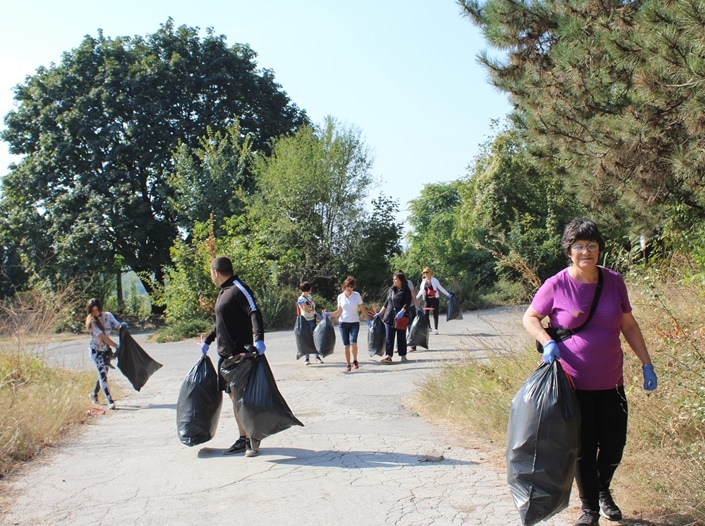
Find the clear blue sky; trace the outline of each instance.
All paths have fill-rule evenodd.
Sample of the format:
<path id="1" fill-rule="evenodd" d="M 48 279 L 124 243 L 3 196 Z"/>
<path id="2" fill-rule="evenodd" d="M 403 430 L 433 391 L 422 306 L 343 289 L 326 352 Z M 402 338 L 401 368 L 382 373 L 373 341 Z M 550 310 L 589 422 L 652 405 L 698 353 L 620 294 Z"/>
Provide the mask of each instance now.
<path id="1" fill-rule="evenodd" d="M 229 44 L 246 43 L 257 53 L 258 66 L 273 70 L 277 81 L 299 107 L 305 109 L 313 122 L 320 125 L 327 114 L 360 130 L 375 159 L 373 171 L 382 181 L 378 190 L 399 200 L 404 220 L 408 201 L 419 196 L 425 183 L 448 182 L 463 177 L 482 143 L 489 137 L 491 120 L 504 118 L 510 108 L 506 97 L 488 84 L 486 72 L 476 62 L 478 52 L 487 47 L 478 29 L 462 16 L 454 0 L 359 0 L 355 2 L 312 0 L 289 2 L 278 0 L 205 0 L 200 1 L 124 0 L 118 2 L 75 0 L 43 0 L 6 3 L 3 9 L 4 28 L 0 35 L 0 115 L 5 116 L 13 107 L 12 88 L 40 67 L 60 62 L 62 53 L 77 47 L 85 35 L 96 36 L 99 28 L 109 37 L 153 34 L 170 16 L 176 25 L 213 29 L 226 37 Z M 7 165 L 13 161 L 5 143 L 0 143 L 0 175 L 7 173 Z"/>

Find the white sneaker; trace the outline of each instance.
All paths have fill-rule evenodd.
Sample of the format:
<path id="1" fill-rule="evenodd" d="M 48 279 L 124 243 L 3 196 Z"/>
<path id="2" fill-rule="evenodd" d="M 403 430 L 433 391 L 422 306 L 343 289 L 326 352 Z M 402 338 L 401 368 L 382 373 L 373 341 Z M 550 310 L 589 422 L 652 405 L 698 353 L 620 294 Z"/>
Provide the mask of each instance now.
<path id="1" fill-rule="evenodd" d="M 90 400 L 95 404 L 99 404 L 98 403 L 97 395 L 93 392 L 89 393 Z"/>
<path id="2" fill-rule="evenodd" d="M 110 402 L 108 405 L 108 408 L 111 410 L 115 410 L 116 408 L 116 406 L 114 402 Z"/>
<path id="3" fill-rule="evenodd" d="M 434 329 L 434 335 L 438 335 L 439 333 L 437 329 Z"/>

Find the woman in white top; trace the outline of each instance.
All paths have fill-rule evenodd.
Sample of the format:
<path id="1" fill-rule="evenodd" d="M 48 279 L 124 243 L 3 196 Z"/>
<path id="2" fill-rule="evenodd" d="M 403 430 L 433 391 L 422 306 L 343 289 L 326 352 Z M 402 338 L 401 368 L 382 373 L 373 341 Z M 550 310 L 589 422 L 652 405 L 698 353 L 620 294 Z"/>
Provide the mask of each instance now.
<path id="1" fill-rule="evenodd" d="M 354 277 L 348 276 L 343 283 L 342 288 L 343 292 L 337 296 L 337 308 L 334 312 L 330 313 L 331 317 L 339 317 L 339 328 L 345 351 L 346 371 L 351 371 L 351 368 L 358 369 L 359 365 L 357 360 L 358 350 L 357 342 L 360 325 L 358 310 L 362 312 L 364 318 L 370 327 L 369 314 L 363 303 L 363 299 L 358 292 L 353 290 L 355 286 L 356 282 Z M 351 352 L 352 354 L 352 368 L 351 365 Z"/>
<path id="2" fill-rule="evenodd" d="M 417 294 L 417 298 L 423 297 L 426 310 L 433 310 L 434 328 L 434 334 L 438 334 L 439 314 L 439 291 L 444 293 L 449 299 L 453 295 L 447 291 L 433 275 L 432 270 L 428 267 L 423 268 L 423 278 Z M 428 319 L 430 329 L 430 315 Z"/>
<path id="3" fill-rule="evenodd" d="M 91 333 L 90 348 L 90 356 L 96 367 L 98 374 L 98 379 L 93 390 L 89 395 L 92 401 L 97 404 L 97 393 L 102 389 L 108 403 L 109 409 L 115 409 L 115 404 L 110 393 L 107 381 L 108 369 L 110 365 L 110 347 L 118 348 L 118 344 L 109 337 L 111 329 L 118 329 L 128 325 L 118 321 L 111 312 L 102 312 L 102 302 L 94 297 L 87 302 L 87 317 L 85 323 L 86 329 Z"/>

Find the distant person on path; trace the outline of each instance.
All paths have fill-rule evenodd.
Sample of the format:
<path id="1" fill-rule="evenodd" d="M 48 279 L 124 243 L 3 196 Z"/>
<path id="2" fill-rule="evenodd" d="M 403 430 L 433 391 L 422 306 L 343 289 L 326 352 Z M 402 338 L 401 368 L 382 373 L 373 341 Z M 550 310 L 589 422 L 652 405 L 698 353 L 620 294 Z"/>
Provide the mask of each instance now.
<path id="1" fill-rule="evenodd" d="M 316 305 L 312 296 L 312 287 L 311 283 L 307 281 L 303 281 L 299 286 L 301 293 L 297 301 L 297 308 L 298 312 L 310 326 L 312 331 L 316 329 L 316 320 L 319 315 L 316 312 Z M 323 362 L 322 357 L 317 352 L 315 355 L 317 363 L 322 364 Z M 305 354 L 305 365 L 310 365 L 310 354 Z"/>
<path id="2" fill-rule="evenodd" d="M 345 371 L 350 372 L 352 367 L 355 369 L 359 368 L 357 357 L 358 355 L 358 348 L 357 341 L 360 327 L 359 312 L 361 312 L 369 327 L 371 323 L 369 320 L 369 313 L 364 305 L 362 296 L 354 288 L 356 284 L 356 279 L 352 276 L 348 276 L 343 283 L 342 288 L 343 292 L 337 296 L 337 309 L 329 314 L 332 317 L 339 317 L 339 329 L 344 348 L 346 366 Z M 352 366 L 351 368 L 351 353 L 352 355 Z"/>
<path id="3" fill-rule="evenodd" d="M 415 292 L 415 288 L 412 280 L 407 278 L 407 282 L 411 295 L 414 306 L 414 308 L 409 310 L 409 324 L 407 330 L 407 337 L 411 331 L 411 326 L 414 321 L 417 312 L 422 312 L 417 300 Z M 408 348 L 408 352 L 413 352 L 417 350 L 415 345 Z"/>
<path id="4" fill-rule="evenodd" d="M 575 219 L 566 226 L 561 241 L 563 251 L 570 261 L 569 267 L 547 279 L 539 289 L 523 317 L 523 323 L 528 332 L 543 345 L 543 358 L 548 364 L 559 358 L 565 371 L 574 381 L 581 410 L 581 444 L 577 463 L 576 480 L 582 505 L 582 514 L 574 526 L 594 526 L 599 524 L 600 509 L 609 520 L 618 521 L 622 519 L 622 512 L 612 498 L 610 488 L 612 478 L 621 460 L 626 442 L 628 413 L 623 374 L 623 353 L 620 341 L 620 332 L 642 364 L 644 390 L 654 390 L 657 386 L 657 378 L 640 328 L 632 313 L 626 286 L 622 277 L 618 272 L 597 265 L 605 243 L 595 223 L 586 219 Z M 578 334 L 563 341 L 553 341 L 542 325 L 542 319 L 549 316 L 550 326 L 570 329 L 580 327 L 588 317 L 597 288 L 600 272 L 603 280 L 602 291 L 592 318 Z"/>
<path id="5" fill-rule="evenodd" d="M 433 274 L 429 267 L 424 267 L 422 274 L 423 278 L 421 282 L 419 290 L 417 294 L 417 299 L 423 296 L 425 308 L 428 310 L 432 309 L 434 324 L 434 334 L 438 334 L 439 318 L 439 291 L 442 292 L 449 298 L 454 296 L 444 288 Z M 430 315 L 428 318 L 428 327 L 431 328 L 430 319 Z"/>
<path id="6" fill-rule="evenodd" d="M 111 329 L 118 329 L 122 327 L 127 327 L 127 323 L 120 323 L 111 312 L 102 311 L 102 302 L 96 298 L 92 298 L 86 303 L 87 317 L 85 321 L 85 328 L 91 334 L 90 346 L 90 356 L 97 369 L 98 377 L 94 389 L 89 395 L 94 404 L 98 403 L 97 395 L 101 389 L 107 400 L 109 409 L 114 410 L 116 406 L 109 390 L 108 381 L 108 370 L 110 366 L 110 347 L 118 348 L 118 344 L 110 338 Z"/>
<path id="7" fill-rule="evenodd" d="M 218 257 L 212 261 L 210 269 L 211 279 L 220 289 L 215 308 L 216 321 L 213 330 L 206 336 L 201 349 L 203 353 L 207 353 L 210 344 L 217 339 L 217 350 L 219 357 L 218 372 L 224 359 L 246 352 L 245 346 L 254 344 L 259 354 L 263 354 L 266 349 L 264 341 L 264 325 L 262 315 L 255 302 L 253 292 L 234 273 L 232 262 L 228 257 Z M 223 385 L 224 390 L 230 395 L 239 432 L 239 439 L 223 454 L 230 455 L 245 450 L 245 455 L 249 457 L 258 456 L 260 441 L 248 438 L 238 415 L 235 397 L 229 385 Z M 219 375 L 221 385 L 225 383 Z"/>
<path id="8" fill-rule="evenodd" d="M 392 360 L 396 337 L 397 343 L 397 350 L 402 362 L 407 361 L 406 326 L 402 329 L 397 329 L 395 323 L 397 319 L 404 318 L 408 321 L 410 310 L 414 308 L 406 276 L 400 271 L 396 271 L 393 276 L 393 285 L 388 289 L 384 304 L 375 317 L 379 316 L 385 324 L 386 343 L 385 356 L 381 361 L 389 364 Z"/>

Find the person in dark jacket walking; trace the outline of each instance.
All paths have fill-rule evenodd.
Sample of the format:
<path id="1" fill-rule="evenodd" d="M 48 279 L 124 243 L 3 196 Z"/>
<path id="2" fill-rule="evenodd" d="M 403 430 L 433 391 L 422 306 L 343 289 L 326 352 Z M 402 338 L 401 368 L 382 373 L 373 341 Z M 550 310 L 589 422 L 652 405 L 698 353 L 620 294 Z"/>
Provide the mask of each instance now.
<path id="1" fill-rule="evenodd" d="M 253 292 L 234 273 L 232 262 L 228 257 L 217 257 L 211 264 L 211 278 L 220 290 L 215 306 L 216 324 L 212 331 L 205 337 L 201 349 L 203 353 L 207 353 L 210 344 L 217 339 L 217 351 L 219 356 L 218 367 L 219 372 L 224 359 L 246 352 L 245 346 L 254 344 L 259 354 L 263 354 L 266 349 L 264 341 L 264 325 L 262 315 L 255 302 Z M 238 415 L 235 397 L 229 385 L 223 385 L 224 389 L 229 395 L 232 401 L 235 417 L 240 435 L 238 439 L 224 454 L 229 455 L 244 450 L 247 457 L 258 456 L 260 444 L 258 440 L 248 438 Z M 219 375 L 220 384 L 224 383 Z"/>
<path id="2" fill-rule="evenodd" d="M 407 279 L 403 272 L 398 271 L 393 274 L 393 285 L 388 289 L 384 304 L 380 310 L 375 316 L 380 316 L 385 325 L 386 341 L 385 356 L 381 362 L 391 363 L 394 351 L 395 337 L 397 341 L 397 350 L 402 362 L 407 361 L 407 352 L 406 331 L 409 320 L 409 313 L 413 307 L 413 302 Z"/>

